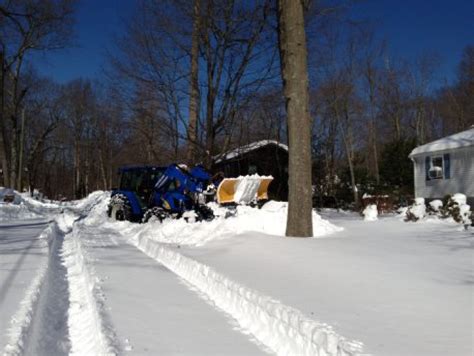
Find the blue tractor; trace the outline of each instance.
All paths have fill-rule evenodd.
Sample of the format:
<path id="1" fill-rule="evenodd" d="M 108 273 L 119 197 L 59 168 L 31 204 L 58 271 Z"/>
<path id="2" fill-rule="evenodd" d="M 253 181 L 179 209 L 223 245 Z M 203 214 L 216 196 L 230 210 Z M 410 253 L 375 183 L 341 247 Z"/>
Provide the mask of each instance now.
<path id="1" fill-rule="evenodd" d="M 120 220 L 125 220 L 137 222 L 147 222 L 150 218 L 155 217 L 161 221 L 169 217 L 178 218 L 183 217 L 197 221 L 214 219 L 213 211 L 205 205 L 205 190 L 212 177 L 201 166 L 197 166 L 190 170 L 184 167 L 173 164 L 167 167 L 148 166 L 126 167 L 119 168 L 120 178 L 120 187 L 112 191 L 111 199 L 108 208 L 108 216 Z"/>

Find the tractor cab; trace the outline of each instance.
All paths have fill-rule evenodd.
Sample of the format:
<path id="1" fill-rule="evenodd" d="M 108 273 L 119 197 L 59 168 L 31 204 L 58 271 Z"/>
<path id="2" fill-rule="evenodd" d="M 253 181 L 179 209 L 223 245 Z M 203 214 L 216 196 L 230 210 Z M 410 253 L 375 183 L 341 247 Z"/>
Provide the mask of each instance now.
<path id="1" fill-rule="evenodd" d="M 155 184 L 162 175 L 165 170 L 165 167 L 147 166 L 138 166 L 136 167 L 124 167 L 119 170 L 120 176 L 120 183 L 119 190 L 122 191 L 134 192 L 135 195 L 142 209 L 148 207 L 152 199 Z"/>

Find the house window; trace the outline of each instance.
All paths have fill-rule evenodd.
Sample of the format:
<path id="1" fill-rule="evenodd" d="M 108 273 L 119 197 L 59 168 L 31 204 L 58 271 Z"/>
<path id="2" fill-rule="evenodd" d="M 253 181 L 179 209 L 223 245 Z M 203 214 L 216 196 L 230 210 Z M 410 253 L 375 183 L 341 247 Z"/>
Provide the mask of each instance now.
<path id="1" fill-rule="evenodd" d="M 432 157 L 431 160 L 431 165 L 429 173 L 430 179 L 442 179 L 444 178 L 443 171 L 443 158 L 442 156 L 438 156 L 436 157 Z"/>
<path id="2" fill-rule="evenodd" d="M 448 154 L 438 156 L 426 157 L 426 180 L 450 179 L 450 155 Z"/>

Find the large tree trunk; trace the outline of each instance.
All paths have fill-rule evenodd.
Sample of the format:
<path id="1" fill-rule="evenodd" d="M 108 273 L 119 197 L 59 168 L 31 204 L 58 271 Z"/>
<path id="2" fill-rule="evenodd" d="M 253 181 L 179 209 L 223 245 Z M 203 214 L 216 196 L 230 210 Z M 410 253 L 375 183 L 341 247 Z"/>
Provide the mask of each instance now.
<path id="1" fill-rule="evenodd" d="M 198 80 L 199 64 L 199 42 L 200 20 L 200 0 L 194 0 L 193 26 L 191 56 L 191 76 L 190 91 L 189 114 L 188 130 L 187 135 L 188 140 L 187 157 L 188 164 L 194 164 L 196 159 L 196 152 L 197 130 L 199 103 L 199 84 Z"/>
<path id="2" fill-rule="evenodd" d="M 309 113 L 308 77 L 307 68 L 307 55 L 303 8 L 302 1 L 292 0 L 279 0 L 278 5 L 279 45 L 280 52 L 281 70 L 284 88 L 288 126 L 289 156 L 289 192 L 286 236 L 301 237 L 308 237 L 313 235 L 312 222 L 311 140 L 311 121 Z"/>
<path id="3" fill-rule="evenodd" d="M 15 114 L 10 115 L 12 130 L 11 138 L 10 157 L 10 183 L 12 188 L 15 188 L 17 180 L 18 158 L 18 137 L 17 118 Z"/>
<path id="4" fill-rule="evenodd" d="M 9 175 L 9 168 L 7 158 L 7 149 L 6 132 L 4 118 L 4 76 L 5 72 L 4 63 L 4 54 L 0 50 L 0 154 L 1 164 L 3 179 L 3 184 L 6 188 L 10 186 Z"/>
<path id="5" fill-rule="evenodd" d="M 25 109 L 23 109 L 22 112 L 21 122 L 19 146 L 18 170 L 17 183 L 17 190 L 21 192 L 23 187 L 22 185 L 23 177 L 23 163 L 24 149 L 25 127 Z"/>

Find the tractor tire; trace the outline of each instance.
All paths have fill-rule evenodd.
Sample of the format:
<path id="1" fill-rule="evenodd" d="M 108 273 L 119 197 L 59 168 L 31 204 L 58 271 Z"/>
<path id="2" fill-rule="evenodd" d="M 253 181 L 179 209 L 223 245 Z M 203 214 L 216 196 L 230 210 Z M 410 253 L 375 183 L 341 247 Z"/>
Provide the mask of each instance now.
<path id="1" fill-rule="evenodd" d="M 161 222 L 164 220 L 169 217 L 169 215 L 163 208 L 157 207 L 152 207 L 145 211 L 142 221 L 143 223 L 147 223 L 151 218 L 155 217 Z"/>
<path id="2" fill-rule="evenodd" d="M 196 216 L 196 221 L 210 221 L 214 219 L 214 217 L 215 217 L 212 209 L 205 205 L 200 205 L 196 207 L 195 210 L 197 217 Z"/>
<path id="3" fill-rule="evenodd" d="M 110 217 L 118 221 L 132 221 L 132 211 L 131 206 L 128 199 L 125 195 L 121 194 L 117 194 L 112 197 L 109 206 L 108 213 Z"/>

